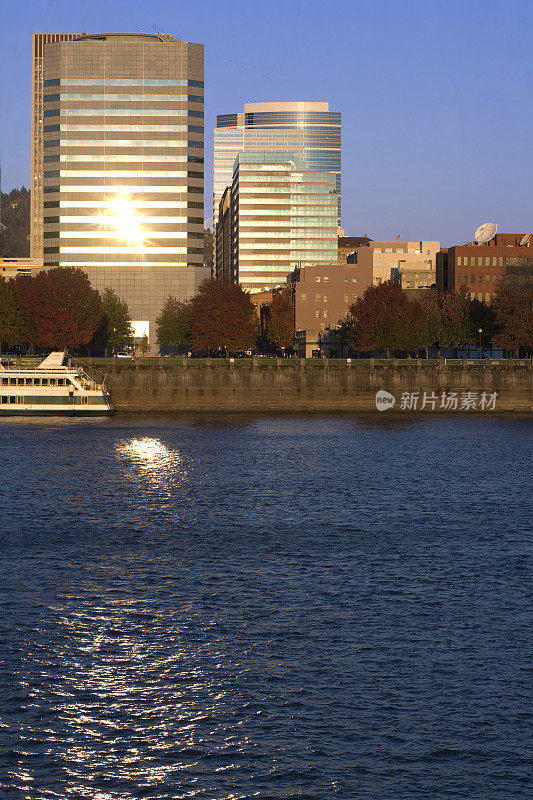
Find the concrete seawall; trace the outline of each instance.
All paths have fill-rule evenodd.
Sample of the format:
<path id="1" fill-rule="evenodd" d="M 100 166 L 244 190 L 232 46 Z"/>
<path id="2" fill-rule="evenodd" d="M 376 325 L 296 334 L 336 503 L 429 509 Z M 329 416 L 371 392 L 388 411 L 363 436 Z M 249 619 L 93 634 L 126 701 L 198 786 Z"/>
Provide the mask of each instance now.
<path id="1" fill-rule="evenodd" d="M 461 411 L 462 396 L 469 391 L 475 395 L 470 411 L 483 410 L 482 394 L 497 394 L 495 411 L 531 412 L 533 408 L 533 370 L 529 364 L 497 365 L 492 366 L 424 364 L 423 360 L 411 365 L 388 365 L 350 364 L 312 363 L 296 360 L 244 360 L 234 363 L 217 359 L 198 365 L 184 359 L 162 360 L 159 366 L 128 365 L 116 364 L 107 369 L 107 385 L 117 411 L 169 412 L 174 411 L 233 411 L 332 412 L 336 411 L 365 412 L 376 410 L 375 398 L 377 390 L 384 390 L 395 396 L 395 411 L 401 411 L 403 393 L 419 393 L 414 410 L 421 410 L 424 392 L 439 399 L 427 404 L 424 411 L 441 410 L 442 394 L 457 393 L 457 411 Z M 453 400 L 447 412 L 453 411 Z"/>

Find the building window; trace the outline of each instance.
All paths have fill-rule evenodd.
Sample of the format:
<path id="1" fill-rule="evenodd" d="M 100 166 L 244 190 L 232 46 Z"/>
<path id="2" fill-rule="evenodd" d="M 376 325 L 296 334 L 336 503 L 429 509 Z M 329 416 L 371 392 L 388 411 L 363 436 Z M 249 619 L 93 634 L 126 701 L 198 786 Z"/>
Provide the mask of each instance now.
<path id="1" fill-rule="evenodd" d="M 482 257 L 478 257 L 478 266 L 482 266 L 483 264 L 483 259 Z"/>
<path id="2" fill-rule="evenodd" d="M 381 248 L 374 248 L 374 252 L 377 253 L 381 253 Z"/>
<path id="3" fill-rule="evenodd" d="M 495 283 L 497 282 L 498 278 L 498 276 L 494 274 L 492 276 L 492 282 Z"/>
<path id="4" fill-rule="evenodd" d="M 475 275 L 471 275 L 471 281 L 470 281 L 472 284 L 475 283 Z"/>
<path id="5" fill-rule="evenodd" d="M 485 257 L 485 266 L 490 266 L 490 257 Z"/>
<path id="6" fill-rule="evenodd" d="M 470 264 L 471 266 L 475 266 L 475 257 L 471 257 L 470 260 Z"/>
<path id="7" fill-rule="evenodd" d="M 490 301 L 490 298 L 491 296 L 489 292 L 486 292 L 485 295 L 485 300 L 486 302 Z"/>
<path id="8" fill-rule="evenodd" d="M 321 279 L 321 277 L 317 276 L 316 275 L 315 281 L 318 283 L 320 283 Z"/>
<path id="9" fill-rule="evenodd" d="M 326 303 L 328 302 L 328 295 L 323 295 L 323 302 Z"/>
<path id="10" fill-rule="evenodd" d="M 490 276 L 489 274 L 485 274 L 485 282 L 490 282 Z"/>
<path id="11" fill-rule="evenodd" d="M 344 295 L 344 299 L 345 303 L 348 303 L 349 301 L 349 295 Z"/>
<path id="12" fill-rule="evenodd" d="M 322 295 L 320 294 L 315 294 L 315 302 L 320 302 L 322 297 Z"/>
<path id="13" fill-rule="evenodd" d="M 315 316 L 316 318 L 320 318 L 321 316 L 321 311 L 320 309 L 316 309 L 315 312 Z"/>
<path id="14" fill-rule="evenodd" d="M 345 277 L 344 280 L 344 281 L 348 283 L 350 282 L 350 278 L 349 277 Z"/>
<path id="15" fill-rule="evenodd" d="M 457 259 L 457 264 L 458 266 L 462 266 L 462 257 L 459 256 Z"/>
<path id="16" fill-rule="evenodd" d="M 497 259 L 498 258 L 494 257 L 492 259 L 492 266 L 496 266 L 497 264 Z"/>
<path id="17" fill-rule="evenodd" d="M 478 283 L 482 283 L 483 278 L 482 274 L 478 274 Z"/>
<path id="18" fill-rule="evenodd" d="M 382 266 L 382 262 L 380 261 L 376 261 L 373 266 L 380 267 Z M 345 279 L 348 280 L 350 279 Z"/>
<path id="19" fill-rule="evenodd" d="M 355 302 L 357 298 L 357 295 L 353 294 L 355 295 L 352 295 L 352 301 Z"/>
<path id="20" fill-rule="evenodd" d="M 357 283 L 358 282 L 358 278 L 356 277 L 352 277 L 352 281 L 353 283 Z"/>
<path id="21" fill-rule="evenodd" d="M 328 318 L 329 316 L 329 312 L 326 308 L 323 312 L 323 318 Z"/>
<path id="22" fill-rule="evenodd" d="M 323 276 L 323 282 L 328 282 L 329 280 L 329 276 L 325 276 L 324 278 Z"/>
<path id="23" fill-rule="evenodd" d="M 308 298 L 307 297 L 306 293 L 302 293 L 300 296 L 300 298 L 303 302 L 304 301 Z"/>
<path id="24" fill-rule="evenodd" d="M 503 266 L 503 257 L 499 257 L 499 266 Z"/>

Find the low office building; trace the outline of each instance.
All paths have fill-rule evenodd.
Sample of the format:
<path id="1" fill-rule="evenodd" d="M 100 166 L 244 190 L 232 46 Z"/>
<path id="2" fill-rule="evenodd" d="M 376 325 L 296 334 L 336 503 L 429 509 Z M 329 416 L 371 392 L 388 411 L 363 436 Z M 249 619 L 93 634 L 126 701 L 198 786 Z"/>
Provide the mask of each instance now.
<path id="1" fill-rule="evenodd" d="M 331 355 L 332 350 L 339 351 L 335 336 L 329 332 L 338 328 L 347 315 L 350 305 L 360 296 L 372 282 L 371 262 L 360 259 L 359 263 L 341 265 L 337 264 L 321 265 L 296 269 L 288 279 L 293 299 L 296 337 L 300 354 L 305 350 L 304 357 L 310 357 L 318 351 L 327 356 Z"/>
<path id="2" fill-rule="evenodd" d="M 0 257 L 0 277 L 4 280 L 9 280 L 22 275 L 27 276 L 33 276 L 44 269 L 42 260 L 37 258 L 32 258 Z"/>
<path id="3" fill-rule="evenodd" d="M 293 154 L 262 151 L 242 153 L 236 158 L 230 198 L 225 191 L 221 201 L 217 226 L 216 249 L 217 275 L 232 280 L 251 292 L 266 291 L 285 284 L 288 276 L 295 268 L 336 262 L 337 257 L 337 198 L 335 176 L 331 172 L 316 171 Z"/>
<path id="4" fill-rule="evenodd" d="M 343 264 L 348 263 L 349 256 L 353 255 L 356 249 L 370 244 L 372 241 L 368 236 L 358 236 L 354 237 L 350 236 L 345 236 L 344 233 L 338 236 L 338 263 Z"/>
<path id="5" fill-rule="evenodd" d="M 437 287 L 440 292 L 457 291 L 463 286 L 469 293 L 471 298 L 490 302 L 497 289 L 506 281 L 524 284 L 533 281 L 533 241 L 520 245 L 523 234 L 503 234 L 498 234 L 490 241 L 482 245 L 472 242 L 440 250 L 436 258 L 436 277 Z"/>
<path id="6" fill-rule="evenodd" d="M 372 250 L 373 260 L 373 284 L 377 285 L 392 279 L 404 287 L 411 288 L 418 288 L 430 286 L 435 282 L 435 272 L 436 254 L 440 249 L 440 242 L 432 240 L 410 241 L 370 241 L 368 247 Z"/>

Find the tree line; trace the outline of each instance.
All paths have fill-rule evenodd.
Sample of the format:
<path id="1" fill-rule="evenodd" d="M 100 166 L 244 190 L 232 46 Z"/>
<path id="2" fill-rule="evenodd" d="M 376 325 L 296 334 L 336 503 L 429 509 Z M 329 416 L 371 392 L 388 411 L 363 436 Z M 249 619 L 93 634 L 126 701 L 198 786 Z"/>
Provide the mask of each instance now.
<path id="1" fill-rule="evenodd" d="M 466 289 L 442 294 L 430 289 L 418 298 L 409 299 L 404 291 L 392 280 L 377 286 L 371 286 L 352 304 L 339 332 L 341 342 L 348 344 L 355 350 L 364 353 L 381 350 L 389 356 L 394 352 L 415 353 L 422 349 L 436 348 L 438 355 L 443 347 L 455 349 L 480 344 L 484 347 L 495 346 L 505 351 L 518 354 L 521 349 L 529 353 L 533 350 L 533 288 L 527 285 L 504 284 L 494 295 L 490 305 L 476 299 L 471 299 Z"/>
<path id="2" fill-rule="evenodd" d="M 127 303 L 108 286 L 101 294 L 92 287 L 86 274 L 81 269 L 57 267 L 31 276 L 21 275 L 7 282 L 0 282 L 0 343 L 9 346 L 26 346 L 30 349 L 68 349 L 120 347 L 133 342 L 133 333 Z M 149 348 L 146 336 L 140 343 L 141 351 Z"/>

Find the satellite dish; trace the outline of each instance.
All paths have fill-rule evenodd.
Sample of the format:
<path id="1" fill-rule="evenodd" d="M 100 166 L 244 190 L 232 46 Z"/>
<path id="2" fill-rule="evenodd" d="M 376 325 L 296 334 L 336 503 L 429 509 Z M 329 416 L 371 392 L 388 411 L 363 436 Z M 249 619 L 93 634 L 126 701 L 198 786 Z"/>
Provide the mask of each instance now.
<path id="1" fill-rule="evenodd" d="M 485 223 L 478 227 L 474 235 L 475 240 L 480 244 L 486 243 L 492 239 L 496 235 L 497 229 L 497 224 L 488 222 L 490 223 Z"/>
<path id="2" fill-rule="evenodd" d="M 531 238 L 532 234 L 530 233 L 528 234 L 527 234 L 522 238 L 520 242 L 520 246 L 527 245 L 529 242 Z"/>

